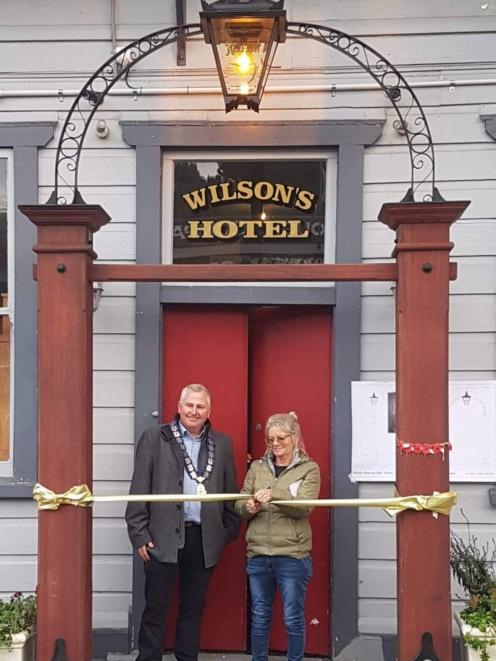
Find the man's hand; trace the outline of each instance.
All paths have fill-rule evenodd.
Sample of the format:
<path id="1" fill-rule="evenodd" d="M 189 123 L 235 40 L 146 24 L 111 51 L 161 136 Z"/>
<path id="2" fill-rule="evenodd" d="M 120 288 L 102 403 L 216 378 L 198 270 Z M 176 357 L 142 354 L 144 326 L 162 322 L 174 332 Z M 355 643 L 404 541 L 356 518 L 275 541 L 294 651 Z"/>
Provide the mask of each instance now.
<path id="1" fill-rule="evenodd" d="M 252 514 L 256 514 L 260 511 L 262 506 L 260 502 L 256 502 L 254 498 L 250 498 L 250 499 L 246 501 L 246 509 L 248 513 Z"/>
<path id="2" fill-rule="evenodd" d="M 254 494 L 254 498 L 258 503 L 263 504 L 270 502 L 272 498 L 272 492 L 270 488 L 264 488 L 266 489 L 261 489 Z"/>
<path id="3" fill-rule="evenodd" d="M 148 552 L 148 549 L 150 549 L 154 548 L 154 543 L 151 541 L 146 544 L 142 546 L 138 547 L 138 553 L 142 560 L 146 562 L 150 561 L 150 556 Z"/>

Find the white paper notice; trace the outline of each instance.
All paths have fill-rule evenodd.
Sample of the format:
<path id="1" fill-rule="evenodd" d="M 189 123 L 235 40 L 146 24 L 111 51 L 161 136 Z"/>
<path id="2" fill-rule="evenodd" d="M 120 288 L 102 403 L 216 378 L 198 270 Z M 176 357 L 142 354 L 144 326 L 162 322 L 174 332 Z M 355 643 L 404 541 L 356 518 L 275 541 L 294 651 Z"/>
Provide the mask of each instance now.
<path id="1" fill-rule="evenodd" d="M 455 482 L 496 482 L 496 381 L 452 381 L 449 385 L 449 439 L 433 439 L 432 442 L 449 440 L 454 448 L 450 453 L 450 481 Z M 352 471 L 350 477 L 353 481 L 394 481 L 395 477 L 396 409 L 395 386 L 394 382 L 352 382 Z M 417 439 L 401 439 L 413 442 Z M 419 455 L 419 461 L 426 459 Z"/>

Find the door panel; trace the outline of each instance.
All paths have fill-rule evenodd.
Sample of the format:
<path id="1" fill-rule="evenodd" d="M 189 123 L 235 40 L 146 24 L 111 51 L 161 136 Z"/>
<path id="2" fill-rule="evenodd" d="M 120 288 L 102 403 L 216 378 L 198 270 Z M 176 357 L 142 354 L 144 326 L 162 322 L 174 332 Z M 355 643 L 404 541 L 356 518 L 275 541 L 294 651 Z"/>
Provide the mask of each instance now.
<path id="1" fill-rule="evenodd" d="M 264 428 L 267 419 L 272 413 L 296 411 L 308 453 L 319 464 L 322 480 L 321 497 L 330 497 L 330 458 L 331 402 L 330 397 L 331 323 L 329 311 L 325 309 L 274 307 L 253 308 L 250 313 L 250 390 L 252 394 L 250 418 L 250 449 L 254 458 L 265 452 Z M 306 605 L 307 633 L 306 654 L 328 655 L 329 650 L 329 607 L 330 601 L 329 562 L 330 518 L 328 509 L 318 508 L 311 515 L 313 535 L 313 578 L 310 583 Z M 278 600 L 274 613 L 270 648 L 275 651 L 286 651 L 286 639 L 281 606 Z"/>
<path id="2" fill-rule="evenodd" d="M 226 308 L 209 307 L 202 310 L 171 306 L 166 308 L 164 317 L 163 368 L 163 419 L 168 422 L 176 412 L 178 397 L 181 388 L 188 383 L 201 383 L 208 387 L 212 396 L 212 425 L 232 438 L 239 485 L 241 485 L 246 471 L 247 443 L 246 437 L 247 421 L 247 321 L 246 312 L 232 307 Z M 209 587 L 208 600 L 202 626 L 201 649 L 233 651 L 243 650 L 246 646 L 246 604 L 247 594 L 245 570 L 245 549 L 244 536 L 242 532 L 237 541 L 227 546 L 219 562 Z M 174 611 L 168 621 L 167 647 L 171 649 L 174 632 Z"/>

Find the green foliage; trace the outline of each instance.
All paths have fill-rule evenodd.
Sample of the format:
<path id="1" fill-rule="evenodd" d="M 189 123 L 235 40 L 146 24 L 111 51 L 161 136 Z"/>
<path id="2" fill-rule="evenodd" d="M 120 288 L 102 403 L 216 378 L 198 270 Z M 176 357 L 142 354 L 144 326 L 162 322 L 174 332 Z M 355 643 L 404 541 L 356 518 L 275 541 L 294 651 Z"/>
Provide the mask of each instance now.
<path id="1" fill-rule="evenodd" d="M 488 661 L 489 657 L 488 648 L 496 643 L 496 574 L 494 564 L 496 560 L 496 545 L 493 539 L 493 549 L 488 543 L 479 547 L 477 539 L 470 531 L 470 526 L 467 542 L 452 532 L 451 538 L 451 566 L 453 574 L 466 592 L 466 606 L 460 614 L 461 618 L 468 625 L 478 629 L 488 638 L 480 638 L 470 633 L 464 634 L 464 639 L 467 645 L 480 653 L 481 661 Z"/>
<path id="2" fill-rule="evenodd" d="M 34 596 L 23 597 L 22 592 L 17 592 L 13 594 L 8 602 L 0 600 L 0 647 L 10 647 L 12 640 L 12 634 L 20 633 L 24 631 L 30 633 L 34 631 L 36 624 L 36 600 Z"/>

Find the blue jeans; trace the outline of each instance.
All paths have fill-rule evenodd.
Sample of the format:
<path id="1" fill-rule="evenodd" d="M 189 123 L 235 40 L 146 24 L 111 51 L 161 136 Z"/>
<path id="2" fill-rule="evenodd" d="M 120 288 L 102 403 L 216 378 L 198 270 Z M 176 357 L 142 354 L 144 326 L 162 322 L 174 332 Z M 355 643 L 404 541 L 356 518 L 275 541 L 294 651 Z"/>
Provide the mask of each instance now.
<path id="1" fill-rule="evenodd" d="M 248 559 L 247 570 L 250 586 L 252 604 L 251 619 L 251 644 L 253 661 L 267 661 L 274 597 L 277 586 L 282 596 L 284 619 L 287 635 L 288 661 L 301 661 L 304 655 L 305 643 L 305 615 L 304 610 L 306 593 L 309 580 L 312 574 L 312 561 L 310 556 L 300 559 L 283 556 L 256 556 Z"/>

